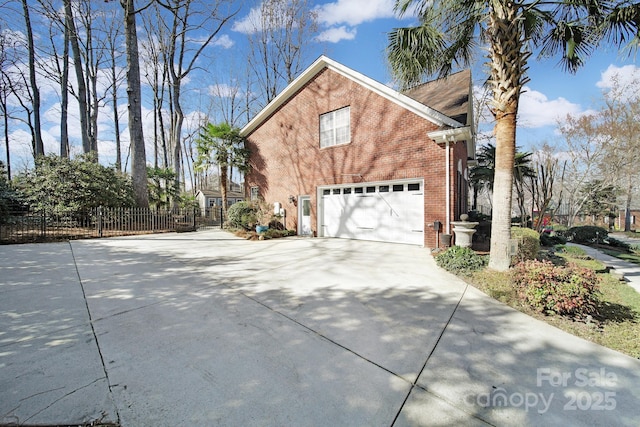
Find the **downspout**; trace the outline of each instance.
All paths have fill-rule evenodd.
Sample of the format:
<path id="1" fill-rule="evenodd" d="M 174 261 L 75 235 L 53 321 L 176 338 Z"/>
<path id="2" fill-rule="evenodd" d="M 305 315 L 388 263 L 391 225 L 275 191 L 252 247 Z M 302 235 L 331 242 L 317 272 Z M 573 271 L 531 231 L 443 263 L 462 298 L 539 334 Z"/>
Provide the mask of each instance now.
<path id="1" fill-rule="evenodd" d="M 473 137 L 469 126 L 457 128 L 427 132 L 428 137 L 441 146 L 444 142 L 446 151 L 445 155 L 446 167 L 445 166 L 446 174 L 445 181 L 446 191 L 445 206 L 446 210 L 445 221 L 445 234 L 451 234 L 451 229 L 450 225 L 451 219 L 451 166 L 451 156 L 450 151 L 452 142 L 454 143 L 458 141 L 469 140 Z"/>
<path id="2" fill-rule="evenodd" d="M 445 225 L 446 234 L 451 234 L 450 226 L 451 216 L 451 197 L 450 160 L 450 139 L 446 137 L 446 151 L 445 155 L 446 163 L 446 176 L 445 180 L 446 192 L 445 206 L 446 210 L 446 220 Z"/>

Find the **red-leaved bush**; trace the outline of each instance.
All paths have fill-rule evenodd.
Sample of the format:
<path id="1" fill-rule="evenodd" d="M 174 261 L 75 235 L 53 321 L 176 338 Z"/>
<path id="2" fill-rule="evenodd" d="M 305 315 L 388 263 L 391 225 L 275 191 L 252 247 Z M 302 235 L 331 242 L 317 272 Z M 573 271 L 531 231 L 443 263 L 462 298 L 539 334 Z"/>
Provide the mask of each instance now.
<path id="1" fill-rule="evenodd" d="M 580 317 L 595 313 L 597 309 L 600 294 L 598 288 L 600 279 L 593 270 L 579 267 L 573 264 L 569 264 L 565 266 L 556 266 L 548 261 L 529 260 L 518 263 L 512 271 L 513 280 L 517 288 L 520 299 L 527 305 L 537 311 L 545 313 L 552 312 L 561 315 Z"/>

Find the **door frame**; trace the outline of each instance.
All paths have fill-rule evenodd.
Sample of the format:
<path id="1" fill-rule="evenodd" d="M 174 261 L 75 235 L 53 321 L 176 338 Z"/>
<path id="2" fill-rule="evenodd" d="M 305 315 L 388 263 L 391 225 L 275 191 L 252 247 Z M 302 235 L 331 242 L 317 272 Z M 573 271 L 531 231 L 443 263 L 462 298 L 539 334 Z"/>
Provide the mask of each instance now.
<path id="1" fill-rule="evenodd" d="M 298 227 L 297 234 L 301 236 L 313 236 L 313 231 L 311 227 L 311 196 L 307 195 L 298 195 Z M 303 234 L 302 222 L 303 214 L 303 205 L 305 200 L 308 200 L 309 204 L 309 226 L 310 232 L 307 234 Z"/>

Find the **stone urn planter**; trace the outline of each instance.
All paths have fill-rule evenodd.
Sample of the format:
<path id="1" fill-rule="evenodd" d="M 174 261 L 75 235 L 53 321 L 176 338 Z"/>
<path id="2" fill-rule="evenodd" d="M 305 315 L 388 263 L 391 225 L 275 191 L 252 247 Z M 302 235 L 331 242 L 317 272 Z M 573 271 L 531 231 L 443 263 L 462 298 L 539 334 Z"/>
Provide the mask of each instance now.
<path id="1" fill-rule="evenodd" d="M 453 231 L 455 235 L 455 245 L 462 247 L 472 247 L 472 235 L 476 232 L 475 227 L 480 223 L 476 222 L 471 222 L 467 221 L 469 216 L 463 213 L 460 217 L 460 221 L 450 222 L 453 226 Z"/>

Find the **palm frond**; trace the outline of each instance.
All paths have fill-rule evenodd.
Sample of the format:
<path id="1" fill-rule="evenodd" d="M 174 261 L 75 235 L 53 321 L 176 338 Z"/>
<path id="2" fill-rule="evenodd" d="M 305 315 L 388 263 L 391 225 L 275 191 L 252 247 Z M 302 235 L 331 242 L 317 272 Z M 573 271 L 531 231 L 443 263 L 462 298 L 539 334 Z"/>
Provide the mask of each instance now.
<path id="1" fill-rule="evenodd" d="M 626 48 L 633 52 L 637 51 L 640 44 L 640 3 L 630 3 L 617 5 L 611 9 L 602 22 L 599 28 L 603 36 L 603 38 L 615 44 L 620 45 L 626 44 Z"/>

